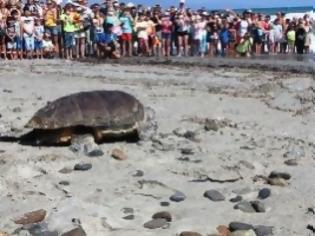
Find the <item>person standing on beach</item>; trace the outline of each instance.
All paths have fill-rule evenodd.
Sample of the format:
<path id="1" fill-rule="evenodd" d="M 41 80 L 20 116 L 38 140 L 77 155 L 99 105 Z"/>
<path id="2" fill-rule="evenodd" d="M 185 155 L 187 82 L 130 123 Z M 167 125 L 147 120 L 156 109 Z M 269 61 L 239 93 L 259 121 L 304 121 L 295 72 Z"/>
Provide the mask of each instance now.
<path id="1" fill-rule="evenodd" d="M 312 43 L 312 35 L 311 37 L 312 31 L 312 27 L 309 16 L 307 13 L 303 18 L 304 22 L 304 28 L 306 32 L 305 45 L 304 44 L 305 48 L 305 53 L 308 54 L 310 49 L 310 47 Z"/>
<path id="2" fill-rule="evenodd" d="M 121 42 L 121 56 L 128 56 L 128 57 L 132 56 L 132 31 L 133 19 L 131 15 L 130 10 L 129 8 L 125 8 L 120 18 L 119 19 L 121 23 L 122 33 L 120 40 Z"/>
<path id="3" fill-rule="evenodd" d="M 165 12 L 161 20 L 162 41 L 162 54 L 167 57 L 169 57 L 171 54 L 171 46 L 172 28 L 173 24 L 170 18 L 170 16 L 169 12 Z"/>
<path id="4" fill-rule="evenodd" d="M 65 7 L 64 12 L 60 17 L 60 19 L 63 23 L 64 41 L 64 45 L 66 53 L 65 56 L 66 59 L 73 59 L 74 38 L 74 32 L 75 32 L 77 28 L 76 27 L 75 22 L 73 18 L 74 14 L 73 11 L 73 7 L 71 4 L 67 4 Z"/>
<path id="5" fill-rule="evenodd" d="M 58 55 L 59 51 L 59 42 L 58 37 L 59 33 L 58 24 L 58 16 L 56 4 L 52 0 L 48 0 L 47 3 L 47 9 L 44 15 L 44 18 L 45 32 L 49 33 L 49 35 L 51 35 L 53 43 L 55 47 L 55 51 Z"/>
<path id="6" fill-rule="evenodd" d="M 295 46 L 296 34 L 293 24 L 291 23 L 288 27 L 286 35 L 288 42 L 288 52 L 290 53 L 294 53 L 295 51 Z"/>
<path id="7" fill-rule="evenodd" d="M 304 49 L 306 36 L 306 31 L 303 24 L 303 19 L 299 20 L 299 23 L 296 30 L 296 40 L 295 40 L 297 52 L 298 54 L 302 54 L 304 53 Z"/>
<path id="8" fill-rule="evenodd" d="M 29 8 L 25 6 L 24 11 L 24 16 L 21 17 L 21 21 L 23 34 L 24 45 L 26 53 L 26 57 L 29 59 L 33 59 L 34 43 L 35 42 L 34 33 L 35 27 L 34 18 L 35 17 L 31 16 L 31 12 Z"/>

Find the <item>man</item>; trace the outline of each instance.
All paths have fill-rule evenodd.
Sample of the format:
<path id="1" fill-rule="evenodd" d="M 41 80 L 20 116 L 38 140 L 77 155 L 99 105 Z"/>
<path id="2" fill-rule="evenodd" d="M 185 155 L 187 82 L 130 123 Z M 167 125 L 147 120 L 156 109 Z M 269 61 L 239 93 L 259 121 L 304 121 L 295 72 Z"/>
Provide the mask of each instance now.
<path id="1" fill-rule="evenodd" d="M 117 37 L 113 32 L 114 28 L 115 27 L 111 24 L 106 24 L 104 28 L 105 28 L 105 33 L 100 36 L 98 45 L 100 53 L 103 54 L 105 58 L 109 57 L 113 59 L 119 59 L 120 57 L 118 50 Z"/>

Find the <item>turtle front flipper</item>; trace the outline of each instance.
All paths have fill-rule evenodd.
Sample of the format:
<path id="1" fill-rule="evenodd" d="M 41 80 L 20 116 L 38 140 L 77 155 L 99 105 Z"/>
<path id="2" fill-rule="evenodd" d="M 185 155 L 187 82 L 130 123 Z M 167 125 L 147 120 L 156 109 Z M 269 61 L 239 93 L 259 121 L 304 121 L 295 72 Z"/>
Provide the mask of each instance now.
<path id="1" fill-rule="evenodd" d="M 71 144 L 72 136 L 73 136 L 72 131 L 69 127 L 68 129 L 47 130 L 36 129 L 24 135 L 20 138 L 20 142 L 22 145 L 43 146 L 47 145 L 48 146 L 54 145 L 58 146 L 62 146 L 69 145 Z"/>

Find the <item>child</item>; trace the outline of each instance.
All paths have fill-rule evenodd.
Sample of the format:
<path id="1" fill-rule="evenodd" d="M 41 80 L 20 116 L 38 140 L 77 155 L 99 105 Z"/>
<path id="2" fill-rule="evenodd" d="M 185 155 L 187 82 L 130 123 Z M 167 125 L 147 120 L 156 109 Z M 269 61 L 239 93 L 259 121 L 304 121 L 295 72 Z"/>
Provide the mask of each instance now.
<path id="1" fill-rule="evenodd" d="M 288 28 L 287 35 L 288 43 L 288 47 L 289 53 L 294 53 L 295 51 L 295 42 L 296 34 L 294 28 L 295 27 L 289 26 Z"/>
<path id="2" fill-rule="evenodd" d="M 229 46 L 231 35 L 230 37 L 230 32 L 228 27 L 229 27 L 228 23 L 225 23 L 219 33 L 219 37 L 221 45 L 221 55 L 223 58 L 226 54 L 226 52 Z"/>
<path id="3" fill-rule="evenodd" d="M 55 47 L 52 41 L 51 36 L 48 32 L 46 32 L 43 37 L 42 44 L 42 48 L 44 55 L 46 58 L 50 58 L 50 59 L 54 58 L 55 48 Z"/>
<path id="4" fill-rule="evenodd" d="M 106 24 L 105 27 L 105 31 L 101 36 L 100 34 L 98 46 L 100 53 L 103 53 L 105 58 L 108 57 L 115 59 L 119 59 L 120 57 L 119 53 L 118 52 L 118 48 L 117 37 L 113 32 L 114 28 L 113 24 Z"/>
<path id="5" fill-rule="evenodd" d="M 252 45 L 253 45 L 253 41 L 248 32 L 247 32 L 241 40 L 239 44 L 237 45 L 236 50 L 239 55 L 243 56 L 250 57 L 250 53 Z"/>
<path id="6" fill-rule="evenodd" d="M 10 58 L 15 60 L 18 56 L 21 60 L 23 58 L 22 47 L 22 36 L 21 38 L 22 32 L 21 25 L 18 19 L 19 19 L 19 13 L 16 9 L 11 12 L 11 16 L 7 18 L 6 38 L 7 48 L 7 54 L 10 54 Z"/>
<path id="7" fill-rule="evenodd" d="M 132 29 L 133 19 L 130 13 L 129 9 L 125 9 L 122 15 L 119 19 L 121 21 L 122 25 L 122 29 L 121 42 L 122 55 L 125 56 L 132 56 Z"/>
<path id="8" fill-rule="evenodd" d="M 36 18 L 35 21 L 35 27 L 34 32 L 35 40 L 35 44 L 34 46 L 37 59 L 38 58 L 43 58 L 43 49 L 42 45 L 43 43 L 44 27 L 41 23 L 41 20 L 38 18 Z"/>
<path id="9" fill-rule="evenodd" d="M 75 45 L 74 42 L 74 34 L 77 29 L 76 24 L 76 22 L 74 18 L 75 15 L 73 11 L 74 10 L 72 5 L 71 4 L 67 4 L 65 7 L 65 12 L 60 17 L 60 19 L 63 23 L 64 39 L 64 48 L 65 46 L 66 56 L 65 54 L 66 59 L 73 59 L 73 49 Z"/>
<path id="10" fill-rule="evenodd" d="M 29 8 L 25 6 L 24 11 L 24 16 L 22 17 L 21 18 L 22 29 L 23 33 L 24 45 L 26 52 L 26 57 L 30 59 L 33 57 L 34 43 L 34 33 L 35 27 L 34 22 L 34 18 L 35 17 L 31 16 L 31 12 Z"/>

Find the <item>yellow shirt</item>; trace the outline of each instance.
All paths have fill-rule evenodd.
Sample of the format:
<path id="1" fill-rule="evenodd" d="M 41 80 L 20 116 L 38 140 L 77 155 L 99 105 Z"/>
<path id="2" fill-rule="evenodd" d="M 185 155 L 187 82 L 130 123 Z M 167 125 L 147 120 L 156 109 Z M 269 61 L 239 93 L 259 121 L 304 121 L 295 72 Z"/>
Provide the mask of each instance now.
<path id="1" fill-rule="evenodd" d="M 45 26 L 49 27 L 53 27 L 57 26 L 57 23 L 56 14 L 53 10 L 49 10 L 46 12 L 45 19 Z"/>

